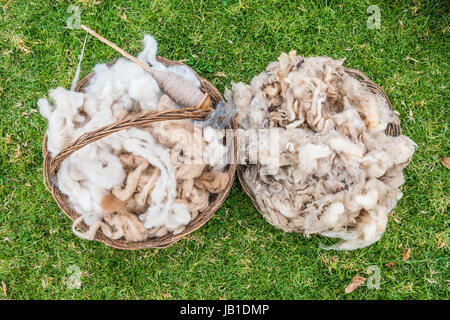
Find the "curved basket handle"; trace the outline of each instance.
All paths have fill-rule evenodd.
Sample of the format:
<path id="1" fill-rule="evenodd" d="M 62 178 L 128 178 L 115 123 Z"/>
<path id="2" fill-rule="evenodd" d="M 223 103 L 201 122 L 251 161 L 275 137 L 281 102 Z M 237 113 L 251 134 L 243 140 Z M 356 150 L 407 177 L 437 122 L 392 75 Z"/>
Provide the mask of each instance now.
<path id="1" fill-rule="evenodd" d="M 183 108 L 179 109 L 162 111 L 147 111 L 124 119 L 114 123 L 84 134 L 71 143 L 58 153 L 54 158 L 50 160 L 50 174 L 54 176 L 56 173 L 61 163 L 74 152 L 91 143 L 116 132 L 134 127 L 144 127 L 154 122 L 169 120 L 179 120 L 183 119 L 202 120 L 210 113 L 211 110 L 195 108 Z"/>

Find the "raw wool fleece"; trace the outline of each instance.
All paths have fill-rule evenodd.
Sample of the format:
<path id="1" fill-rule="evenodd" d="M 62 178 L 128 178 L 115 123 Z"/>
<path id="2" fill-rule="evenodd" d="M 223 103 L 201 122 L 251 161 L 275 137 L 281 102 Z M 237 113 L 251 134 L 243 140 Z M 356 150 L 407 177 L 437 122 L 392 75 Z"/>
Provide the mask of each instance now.
<path id="1" fill-rule="evenodd" d="M 73 207 L 80 215 L 71 228 L 78 236 L 92 240 L 99 228 L 111 239 L 124 238 L 129 241 L 142 241 L 150 237 L 162 236 L 170 232 L 176 234 L 182 232 L 187 224 L 208 206 L 211 193 L 221 192 L 228 184 L 229 176 L 223 171 L 226 148 L 223 144 L 223 131 L 206 127 L 203 140 L 201 129 L 196 127 L 188 120 L 160 122 L 145 128 L 134 128 L 120 131 L 88 145 L 70 155 L 61 165 L 57 175 L 59 188 L 68 198 Z M 38 102 L 42 116 L 48 119 L 47 147 L 53 158 L 71 142 L 83 134 L 145 110 L 163 110 L 180 107 L 161 91 L 153 77 L 136 64 L 125 59 L 121 59 L 113 65 L 97 64 L 94 69 L 95 74 L 83 93 L 72 91 L 59 87 L 49 92 L 49 101 L 41 98 Z M 144 49 L 138 58 L 156 68 L 168 70 L 182 76 L 199 88 L 200 82 L 192 71 L 184 66 L 167 66 L 156 61 L 157 43 L 152 36 L 144 36 Z M 193 138 L 199 151 L 204 150 L 205 155 L 202 164 L 183 164 L 177 155 L 190 156 Z M 84 234 L 78 231 L 76 227 L 82 220 L 91 228 Z M 173 162 L 174 155 L 178 162 Z"/>
<path id="2" fill-rule="evenodd" d="M 416 146 L 414 142 L 404 135 L 394 137 L 384 134 L 388 123 L 398 119 L 398 114 L 390 109 L 383 99 L 369 91 L 367 87 L 345 72 L 341 62 L 327 57 L 302 58 L 293 51 L 288 54 L 284 53 L 263 72 L 253 78 L 250 84 L 236 83 L 225 94 L 226 99 L 234 103 L 238 111 L 237 120 L 243 129 L 280 128 L 279 163 L 275 166 L 266 145 L 259 143 L 257 163 L 248 165 L 243 173 L 243 177 L 251 189 L 264 216 L 268 222 L 284 230 L 339 238 L 343 240 L 328 249 L 354 249 L 364 247 L 378 241 L 386 228 L 388 214 L 402 195 L 400 187 L 404 182 L 402 170 L 411 159 Z"/>

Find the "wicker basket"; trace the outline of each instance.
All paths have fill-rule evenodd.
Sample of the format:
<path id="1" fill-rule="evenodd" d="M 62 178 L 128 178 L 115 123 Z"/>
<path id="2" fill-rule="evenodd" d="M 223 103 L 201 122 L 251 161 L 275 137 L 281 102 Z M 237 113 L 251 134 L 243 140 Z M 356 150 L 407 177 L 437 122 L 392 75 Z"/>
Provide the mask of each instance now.
<path id="1" fill-rule="evenodd" d="M 347 73 L 366 85 L 373 93 L 378 95 L 382 97 L 387 103 L 390 109 L 394 110 L 390 101 L 388 97 L 382 89 L 378 85 L 373 82 L 362 72 L 358 70 L 350 68 L 344 68 Z M 249 186 L 243 177 L 243 174 L 246 168 L 246 165 L 239 165 L 237 169 L 237 173 L 239 181 L 242 186 L 244 190 L 251 199 L 258 212 L 262 214 L 262 211 L 255 199 L 255 197 Z M 389 123 L 385 131 L 387 135 L 397 136 L 401 134 L 400 121 L 393 123 Z"/>
<path id="2" fill-rule="evenodd" d="M 61 210 L 73 221 L 80 216 L 72 207 L 66 196 L 58 189 L 57 177 L 56 173 L 62 161 L 72 153 L 86 145 L 102 138 L 117 131 L 134 127 L 144 127 L 152 122 L 168 120 L 187 119 L 202 120 L 210 111 L 194 108 L 179 108 L 181 109 L 158 112 L 152 111 L 146 111 L 132 117 L 124 119 L 115 123 L 84 134 L 69 145 L 53 158 L 51 156 L 47 149 L 47 135 L 44 136 L 42 148 L 43 156 L 44 160 L 43 165 L 43 178 L 45 187 L 49 190 Z M 95 240 L 117 249 L 132 250 L 151 248 L 166 248 L 199 228 L 207 222 L 220 207 L 225 200 L 232 186 L 236 170 L 236 151 L 235 147 L 232 154 L 233 160 L 225 169 L 230 178 L 228 185 L 221 193 L 210 195 L 210 201 L 209 206 L 187 225 L 184 231 L 174 236 L 171 232 L 163 236 L 151 238 L 141 242 L 129 242 L 121 239 L 115 240 L 108 238 L 99 230 L 95 236 Z M 209 82 L 200 76 L 191 69 L 201 82 L 201 90 L 210 95 L 213 105 L 224 100 L 218 90 Z M 75 91 L 83 91 L 83 88 L 94 75 L 94 73 L 90 73 L 77 84 Z M 184 65 L 183 63 L 166 59 L 158 56 L 157 60 L 169 66 L 176 65 Z M 233 118 L 226 128 L 237 129 L 237 121 Z M 77 226 L 84 232 L 88 231 L 88 226 L 83 222 Z M 112 65 L 118 60 L 114 60 L 108 65 Z M 233 147 L 237 144 L 233 142 Z"/>

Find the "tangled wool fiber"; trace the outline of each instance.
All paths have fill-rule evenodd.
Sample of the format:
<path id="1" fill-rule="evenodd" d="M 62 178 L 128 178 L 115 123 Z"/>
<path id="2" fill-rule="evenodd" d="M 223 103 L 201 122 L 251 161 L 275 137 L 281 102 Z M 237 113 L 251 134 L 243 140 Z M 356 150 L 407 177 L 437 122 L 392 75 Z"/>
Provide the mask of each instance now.
<path id="1" fill-rule="evenodd" d="M 99 229 L 109 238 L 131 241 L 143 241 L 151 237 L 159 237 L 169 233 L 178 234 L 209 205 L 210 195 L 224 190 L 230 178 L 224 171 L 227 149 L 223 144 L 223 130 L 197 127 L 190 120 L 172 120 L 155 123 L 145 128 L 133 128 L 117 132 L 87 145 L 69 156 L 61 165 L 57 175 L 58 187 L 67 197 L 73 208 L 80 216 L 74 222 L 72 229 L 80 237 L 92 240 Z M 82 93 L 59 87 L 49 91 L 49 100 L 39 99 L 38 103 L 42 116 L 48 119 L 47 140 L 47 149 L 53 157 L 81 135 L 145 110 L 161 111 L 179 108 L 160 88 L 154 78 L 138 65 L 125 59 L 120 59 L 114 65 L 97 64 L 94 69 L 95 75 Z M 200 82 L 194 73 L 186 66 L 167 66 L 156 60 L 157 44 L 152 36 L 144 36 L 144 49 L 137 58 L 157 69 L 170 71 L 186 79 L 196 87 L 200 87 Z M 91 228 L 85 233 L 79 232 L 77 225 L 83 221 Z M 193 163 L 188 161 L 195 156 L 202 161 Z"/>
<path id="2" fill-rule="evenodd" d="M 404 135 L 394 137 L 385 134 L 385 130 L 389 122 L 398 123 L 398 114 L 390 108 L 384 99 L 370 91 L 365 85 L 346 73 L 342 62 L 325 57 L 302 58 L 293 51 L 288 54 L 284 53 L 263 72 L 253 78 L 250 84 L 236 83 L 225 94 L 226 99 L 235 104 L 238 112 L 237 119 L 240 127 L 247 129 L 278 128 L 279 138 L 277 145 L 280 151 L 276 158 L 269 152 L 270 144 L 258 141 L 258 157 L 256 163 L 248 165 L 242 175 L 253 194 L 262 214 L 271 224 L 284 230 L 340 238 L 340 242 L 328 249 L 354 249 L 363 247 L 378 241 L 386 228 L 388 214 L 402 195 L 400 188 L 404 181 L 402 170 L 411 159 L 416 146 L 414 142 Z"/>

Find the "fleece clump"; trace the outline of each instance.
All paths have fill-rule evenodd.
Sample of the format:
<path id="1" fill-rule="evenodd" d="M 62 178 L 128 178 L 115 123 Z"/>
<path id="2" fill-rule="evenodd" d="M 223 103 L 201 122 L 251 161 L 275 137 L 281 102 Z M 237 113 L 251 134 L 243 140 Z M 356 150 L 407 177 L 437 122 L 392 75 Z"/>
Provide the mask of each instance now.
<path id="1" fill-rule="evenodd" d="M 73 207 L 80 215 L 73 225 L 73 230 L 78 236 L 92 240 L 99 229 L 111 239 L 124 239 L 128 241 L 143 241 L 148 238 L 162 236 L 171 232 L 175 234 L 182 232 L 189 223 L 208 207 L 210 194 L 222 192 L 230 180 L 224 171 L 226 148 L 223 144 L 223 131 L 208 127 L 203 130 L 188 120 L 159 122 L 144 128 L 134 128 L 120 131 L 88 145 L 70 155 L 61 165 L 57 175 L 59 189 L 65 194 Z M 113 65 L 99 64 L 94 67 L 95 75 L 83 92 L 76 92 L 59 87 L 50 91 L 48 100 L 41 98 L 38 102 L 42 116 L 48 119 L 47 139 L 47 149 L 53 157 L 81 135 L 145 110 L 159 111 L 180 108 L 160 88 L 154 78 L 139 66 L 131 61 L 121 59 Z M 200 88 L 200 81 L 190 69 L 184 66 L 167 66 L 156 60 L 157 44 L 152 36 L 144 36 L 144 49 L 137 58 L 155 68 L 172 72 L 181 76 Z M 88 232 L 82 234 L 76 227 L 83 220 L 90 228 Z M 190 160 L 202 152 L 199 164 L 182 160 Z"/>
<path id="2" fill-rule="evenodd" d="M 411 160 L 416 144 L 404 135 L 395 137 L 386 135 L 385 130 L 390 122 L 398 123 L 398 114 L 390 108 L 383 98 L 373 93 L 363 84 L 344 71 L 343 62 L 324 57 L 302 58 L 293 51 L 288 54 L 284 53 L 263 72 L 253 78 L 250 84 L 236 83 L 225 94 L 227 100 L 234 103 L 238 112 L 237 119 L 241 129 L 278 129 L 279 136 L 277 162 L 269 151 L 270 145 L 258 140 L 258 157 L 256 163 L 247 165 L 242 177 L 251 189 L 264 217 L 273 225 L 287 231 L 293 231 L 307 234 L 317 234 L 343 239 L 331 249 L 357 249 L 378 241 L 385 231 L 388 215 L 402 195 L 400 188 L 404 181 L 402 170 Z"/>

